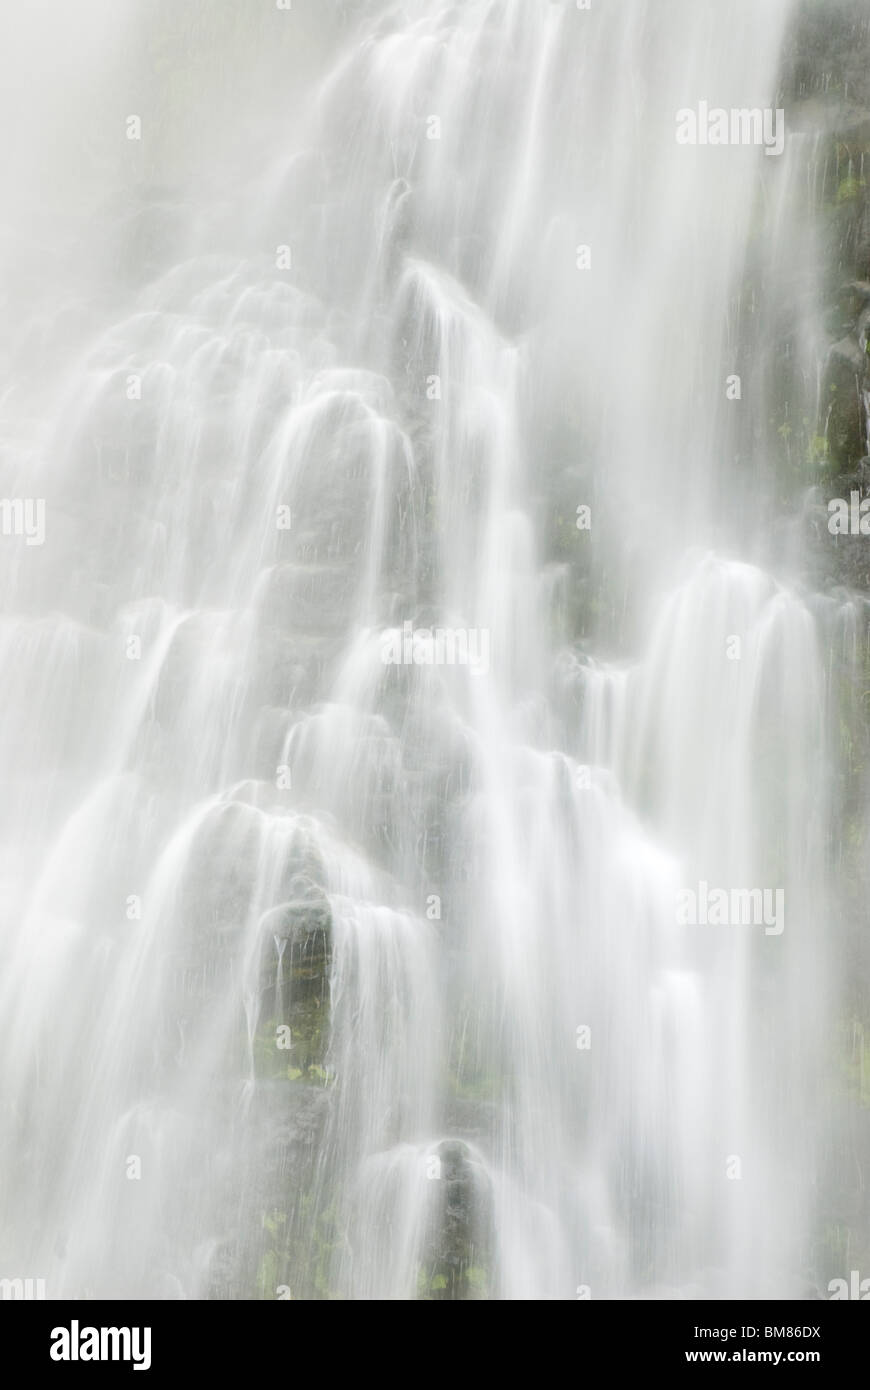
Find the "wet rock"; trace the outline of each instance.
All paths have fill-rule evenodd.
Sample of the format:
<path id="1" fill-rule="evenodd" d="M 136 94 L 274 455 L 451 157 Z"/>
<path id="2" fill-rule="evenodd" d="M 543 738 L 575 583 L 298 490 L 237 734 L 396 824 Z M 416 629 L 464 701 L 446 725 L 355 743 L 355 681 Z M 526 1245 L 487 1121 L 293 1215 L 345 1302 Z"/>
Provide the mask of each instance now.
<path id="1" fill-rule="evenodd" d="M 491 1194 L 487 1176 L 468 1145 L 456 1138 L 438 1144 L 437 1154 L 441 1163 L 437 1215 L 418 1281 L 419 1297 L 424 1300 L 441 1301 L 463 1301 L 487 1298 L 491 1281 L 492 1223 Z"/>
<path id="2" fill-rule="evenodd" d="M 826 411 L 825 428 L 831 463 L 840 471 L 854 466 L 864 454 L 866 443 L 866 423 L 863 393 L 867 379 L 867 356 L 859 343 L 853 337 L 847 337 L 834 344 L 830 350 L 823 382 L 823 407 Z"/>
<path id="3" fill-rule="evenodd" d="M 263 933 L 260 1015 L 264 1022 L 260 1036 L 260 1055 L 270 1075 L 282 1074 L 287 1079 L 326 1080 L 325 1055 L 328 1043 L 329 987 L 332 955 L 331 910 L 327 895 L 313 879 L 301 872 L 290 879 L 290 897 L 264 916 L 261 925 Z M 281 1029 L 289 1029 L 289 1034 L 278 1037 Z"/>

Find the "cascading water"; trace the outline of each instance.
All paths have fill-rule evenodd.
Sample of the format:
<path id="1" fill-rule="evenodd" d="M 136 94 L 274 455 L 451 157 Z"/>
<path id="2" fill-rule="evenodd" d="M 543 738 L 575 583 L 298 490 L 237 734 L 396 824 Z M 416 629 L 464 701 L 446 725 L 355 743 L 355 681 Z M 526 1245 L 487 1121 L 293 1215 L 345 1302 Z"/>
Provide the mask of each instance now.
<path id="1" fill-rule="evenodd" d="M 830 1042 L 840 1014 L 837 689 L 862 671 L 862 601 L 806 583 L 756 431 L 771 394 L 768 341 L 794 280 L 817 252 L 805 193 L 813 139 L 797 132 L 777 160 L 754 148 L 684 148 L 674 138 L 675 113 L 700 101 L 766 109 L 774 102 L 791 0 L 596 0 L 589 9 L 538 0 L 326 4 L 300 2 L 250 23 L 248 82 L 231 150 L 214 134 L 211 164 L 233 180 L 143 175 L 150 140 L 167 149 L 198 88 L 114 82 L 112 187 L 76 212 L 76 228 L 121 223 L 140 270 L 69 262 L 90 308 L 65 302 L 56 271 L 30 306 L 9 286 L 21 349 L 5 363 L 4 496 L 45 498 L 45 544 L 2 538 L 2 980 L 2 1274 L 40 1274 L 52 1297 L 471 1299 L 801 1297 L 822 1277 L 815 1253 L 833 1126 Z M 759 894 L 767 916 L 724 924 L 680 920 L 680 894 Z M 129 76 L 143 35 L 171 18 L 131 4 L 118 43 Z M 809 326 L 795 349 L 813 411 L 819 347 Z M 295 70 L 296 99 L 281 91 L 282 56 L 302 47 Z M 57 303 L 61 350 L 37 365 Z M 120 59 L 95 56 L 96 78 Z"/>

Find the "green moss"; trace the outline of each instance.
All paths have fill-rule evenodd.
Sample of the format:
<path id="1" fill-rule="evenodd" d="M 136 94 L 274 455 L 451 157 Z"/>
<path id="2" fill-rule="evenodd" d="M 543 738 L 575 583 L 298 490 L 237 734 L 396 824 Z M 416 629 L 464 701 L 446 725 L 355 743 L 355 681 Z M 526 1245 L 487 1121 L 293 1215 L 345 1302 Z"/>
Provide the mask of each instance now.
<path id="1" fill-rule="evenodd" d="M 300 1011 L 294 1011 L 293 1016 L 295 1026 L 291 1028 L 291 1048 L 279 1047 L 277 1031 L 279 1024 L 275 1019 L 264 1020 L 253 1039 L 253 1055 L 255 1076 L 258 1080 L 300 1082 L 315 1085 L 331 1085 L 336 1081 L 335 1073 L 321 1064 L 321 1060 L 326 1041 L 322 1034 L 322 1018 L 318 1017 L 316 1021 L 317 1026 L 310 1029 L 300 1028 Z M 313 1056 L 319 1060 L 310 1060 Z"/>
<path id="2" fill-rule="evenodd" d="M 301 1194 L 292 1212 L 275 1208 L 263 1213 L 262 1224 L 266 1239 L 255 1280 L 255 1298 L 273 1301 L 281 1284 L 290 1288 L 294 1299 L 336 1300 L 341 1297 L 333 1285 L 335 1258 L 341 1244 L 335 1200 L 324 1201 L 324 1192 L 310 1189 Z"/>
<path id="3" fill-rule="evenodd" d="M 278 1276 L 278 1255 L 274 1249 L 268 1249 L 264 1254 L 261 1260 L 256 1279 L 256 1297 L 262 1300 L 274 1300 L 279 1286 L 283 1282 Z"/>
<path id="4" fill-rule="evenodd" d="M 838 1050 L 837 1054 L 840 1074 L 850 1098 L 863 1108 L 870 1108 L 870 1038 L 862 1023 L 857 1020 L 851 1020 L 841 1025 Z"/>
<path id="5" fill-rule="evenodd" d="M 457 1073 L 449 1073 L 446 1079 L 446 1086 L 449 1093 L 455 1099 L 469 1101 L 495 1101 L 502 1095 L 502 1079 L 498 1074 L 479 1071 L 464 1070 Z"/>
<path id="6" fill-rule="evenodd" d="M 272 1214 L 263 1216 L 263 1227 L 271 1234 L 275 1234 L 286 1224 L 287 1216 L 285 1212 L 276 1210 Z"/>
<path id="7" fill-rule="evenodd" d="M 449 1265 L 437 1260 L 435 1264 L 419 1266 L 417 1277 L 417 1301 L 480 1301 L 488 1298 L 490 1281 L 489 1274 L 483 1266 L 462 1263 Z"/>
<path id="8" fill-rule="evenodd" d="M 849 175 L 840 182 L 836 195 L 836 201 L 837 205 L 854 200 L 862 195 L 866 187 L 866 180 Z"/>
<path id="9" fill-rule="evenodd" d="M 315 1064 L 313 1064 L 308 1067 L 306 1075 L 308 1080 L 312 1082 L 320 1082 L 325 1085 L 331 1084 L 335 1079 L 334 1073 L 332 1073 L 325 1068 Z"/>
<path id="10" fill-rule="evenodd" d="M 829 459 L 829 445 L 826 437 L 818 434 L 813 434 L 808 443 L 807 460 L 810 465 L 815 466 L 826 464 Z"/>

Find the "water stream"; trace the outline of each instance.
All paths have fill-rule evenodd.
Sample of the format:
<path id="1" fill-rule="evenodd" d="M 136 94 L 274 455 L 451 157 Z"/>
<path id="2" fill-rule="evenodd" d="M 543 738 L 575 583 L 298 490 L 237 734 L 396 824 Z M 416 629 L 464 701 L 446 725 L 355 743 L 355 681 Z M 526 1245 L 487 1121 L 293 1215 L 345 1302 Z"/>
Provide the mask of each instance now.
<path id="1" fill-rule="evenodd" d="M 768 338 L 815 246 L 806 195 L 812 136 L 796 134 L 777 159 L 754 147 L 681 147 L 673 133 L 680 107 L 774 105 L 790 0 L 595 0 L 590 9 L 535 0 L 305 5 L 259 14 L 238 59 L 248 80 L 220 92 L 215 51 L 231 66 L 236 39 L 228 9 L 202 77 L 193 58 L 161 87 L 145 83 L 148 18 L 136 4 L 90 63 L 56 118 L 111 152 L 88 163 L 88 191 L 60 226 L 61 197 L 9 172 L 47 246 L 55 230 L 67 258 L 7 291 L 19 343 L 8 351 L 0 484 L 5 496 L 45 498 L 45 544 L 2 538 L 0 802 L 2 1273 L 44 1276 L 51 1297 L 473 1299 L 803 1297 L 819 1275 L 814 1252 L 830 1134 L 830 1042 L 842 986 L 832 842 L 839 788 L 835 669 L 860 669 L 862 600 L 807 579 L 762 447 L 746 446 L 769 407 Z M 767 919 L 681 922 L 676 903 L 718 890 L 769 904 Z M 798 349 L 813 411 L 819 349 L 811 327 Z M 141 140 L 126 138 L 127 112 L 142 116 Z"/>

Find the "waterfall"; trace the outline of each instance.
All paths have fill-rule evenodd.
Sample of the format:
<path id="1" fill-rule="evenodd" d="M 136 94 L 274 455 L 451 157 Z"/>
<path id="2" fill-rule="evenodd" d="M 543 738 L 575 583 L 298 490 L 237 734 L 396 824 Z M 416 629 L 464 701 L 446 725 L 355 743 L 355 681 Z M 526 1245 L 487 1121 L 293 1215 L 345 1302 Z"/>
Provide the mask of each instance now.
<path id="1" fill-rule="evenodd" d="M 266 7 L 194 6 L 189 30 L 172 6 L 134 3 L 94 50 L 63 24 L 41 78 L 62 146 L 53 157 L 45 121 L 7 176 L 23 210 L 5 295 L 15 335 L 3 363 L 3 496 L 44 501 L 44 543 L 0 537 L 2 974 L 0 1274 L 38 1273 L 53 1298 L 377 1299 L 800 1298 L 827 1275 L 818 1247 L 832 1174 L 849 1150 L 835 1093 L 837 1035 L 848 1015 L 843 943 L 844 731 L 861 723 L 867 613 L 861 595 L 813 570 L 796 526 L 825 499 L 773 465 L 765 435 L 778 390 L 777 332 L 799 289 L 810 297 L 789 357 L 808 419 L 822 410 L 816 134 L 791 130 L 783 150 L 679 143 L 676 113 L 709 106 L 775 109 L 793 0 L 592 0 L 377 0 Z M 80 55 L 79 76 L 57 77 L 65 44 Z M 35 31 L 15 40 L 35 66 Z M 74 188 L 61 153 L 86 170 Z"/>

